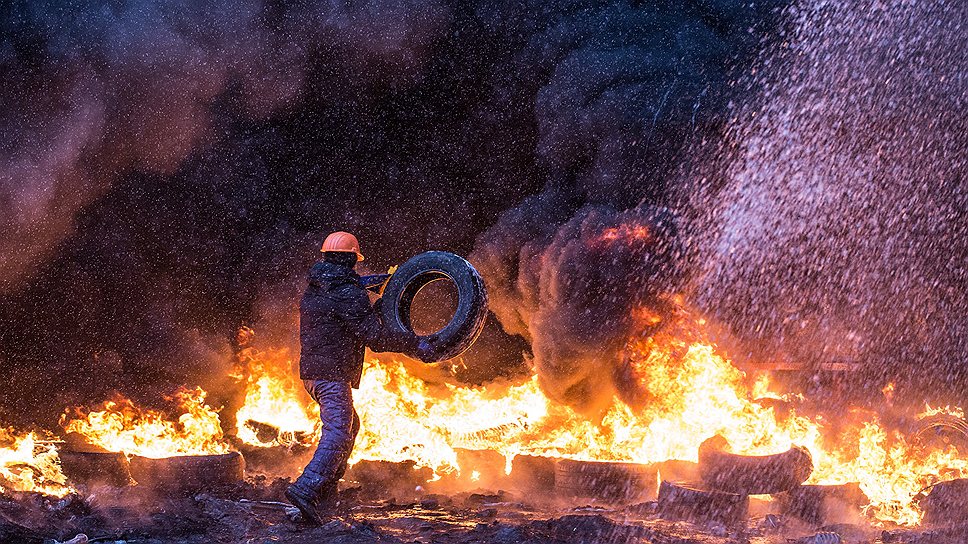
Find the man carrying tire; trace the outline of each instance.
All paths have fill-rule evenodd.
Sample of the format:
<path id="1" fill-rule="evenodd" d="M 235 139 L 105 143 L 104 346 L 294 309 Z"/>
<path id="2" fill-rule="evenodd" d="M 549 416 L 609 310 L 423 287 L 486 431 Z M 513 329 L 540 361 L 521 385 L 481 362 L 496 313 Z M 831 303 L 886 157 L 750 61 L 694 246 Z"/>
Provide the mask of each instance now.
<path id="1" fill-rule="evenodd" d="M 380 322 L 354 268 L 363 259 L 357 238 L 347 232 L 334 232 L 327 237 L 322 247 L 323 259 L 314 265 L 309 274 L 309 282 L 300 303 L 300 376 L 312 398 L 319 404 L 322 427 L 321 437 L 315 453 L 303 472 L 284 494 L 300 511 L 308 522 L 322 523 L 319 508 L 330 509 L 336 504 L 337 485 L 344 472 L 359 429 L 359 419 L 353 407 L 352 390 L 360 386 L 365 347 L 377 352 L 399 352 L 428 361 L 433 359 L 429 343 L 412 334 L 390 331 Z"/>

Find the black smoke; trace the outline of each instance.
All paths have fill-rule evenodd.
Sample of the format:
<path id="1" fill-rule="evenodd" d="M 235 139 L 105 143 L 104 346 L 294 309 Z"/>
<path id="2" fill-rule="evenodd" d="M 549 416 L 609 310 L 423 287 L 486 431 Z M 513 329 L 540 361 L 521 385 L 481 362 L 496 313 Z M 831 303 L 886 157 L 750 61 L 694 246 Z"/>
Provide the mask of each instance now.
<path id="1" fill-rule="evenodd" d="M 505 330 L 531 339 L 536 358 L 572 356 L 537 338 L 518 306 L 523 297 L 541 294 L 542 283 L 523 281 L 566 270 L 589 286 L 589 299 L 630 279 L 634 259 L 647 258 L 640 247 L 595 253 L 572 247 L 566 233 L 588 238 L 630 224 L 654 225 L 671 172 L 691 139 L 713 136 L 722 127 L 732 82 L 746 69 L 775 13 L 773 3 L 707 2 L 516 2 L 388 1 L 311 3 L 274 1 L 157 3 L 114 1 L 72 3 L 16 2 L 0 7 L 0 66 L 5 84 L 0 121 L 5 138 L 0 156 L 0 358 L 8 389 L 1 404 L 46 408 L 53 415 L 63 407 L 118 387 L 142 400 L 181 382 L 204 383 L 224 374 L 230 338 L 239 324 L 263 321 L 281 337 L 292 331 L 291 310 L 322 234 L 337 228 L 358 232 L 374 272 L 428 248 L 475 254 L 491 287 L 496 311 Z M 492 326 L 484 346 L 490 363 L 502 368 L 519 362 L 522 345 Z M 533 303 L 547 322 L 581 315 L 580 304 Z M 643 292 L 604 309 L 610 316 L 653 292 Z M 600 337 L 610 341 L 607 321 L 600 322 Z M 548 390 L 559 389 L 550 372 Z"/>
<path id="2" fill-rule="evenodd" d="M 662 208 L 672 203 L 670 187 L 681 164 L 703 138 L 714 138 L 727 125 L 729 99 L 743 97 L 731 83 L 747 69 L 777 6 L 769 3 L 697 3 L 686 6 L 676 3 L 618 4 L 574 12 L 539 31 L 519 60 L 549 74 L 536 96 L 535 111 L 538 133 L 535 159 L 546 181 L 543 191 L 502 214 L 498 222 L 479 237 L 472 259 L 480 265 L 490 287 L 494 310 L 507 331 L 529 339 L 543 387 L 554 398 L 593 413 L 610 401 L 622 376 L 620 352 L 633 328 L 632 317 L 637 309 L 661 306 L 661 298 L 680 289 L 682 256 L 674 214 Z M 602 238 L 619 231 L 620 242 L 601 244 Z M 632 234 L 636 228 L 649 232 L 645 237 Z"/>

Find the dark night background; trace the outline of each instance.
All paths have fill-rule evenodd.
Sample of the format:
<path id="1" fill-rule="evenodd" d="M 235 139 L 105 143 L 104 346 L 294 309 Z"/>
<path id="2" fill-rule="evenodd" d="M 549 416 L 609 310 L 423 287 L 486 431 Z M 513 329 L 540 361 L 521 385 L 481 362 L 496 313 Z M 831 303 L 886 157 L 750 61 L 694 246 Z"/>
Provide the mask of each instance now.
<path id="1" fill-rule="evenodd" d="M 647 2 L 571 1 L 544 2 L 376 0 L 343 3 L 190 1 L 157 4 L 147 1 L 14 2 L 0 6 L 0 71 L 3 75 L 0 158 L 0 419 L 7 424 L 55 418 L 66 405 L 100 400 L 113 389 L 148 403 L 182 383 L 216 384 L 224 375 L 230 337 L 243 322 L 285 345 L 294 339 L 294 304 L 322 237 L 331 230 L 348 229 L 360 237 L 370 271 L 378 272 L 423 250 L 440 249 L 470 256 L 486 276 L 504 333 L 494 319 L 469 360 L 492 367 L 481 375 L 516 366 L 533 344 L 539 364 L 550 355 L 535 338 L 562 332 L 541 327 L 548 317 L 581 313 L 564 302 L 535 302 L 517 291 L 530 280 L 526 259 L 552 248 L 561 262 L 617 271 L 599 283 L 602 295 L 640 273 L 625 255 L 592 256 L 558 244 L 559 232 L 589 233 L 621 221 L 648 221 L 654 206 L 674 206 L 678 199 L 672 183 L 696 150 L 719 140 L 738 104 L 756 101 L 751 71 L 758 53 L 776 45 L 784 25 L 783 3 L 692 0 Z M 626 311 L 628 302 L 587 309 L 592 317 Z M 589 353 L 557 353 L 580 361 Z"/>

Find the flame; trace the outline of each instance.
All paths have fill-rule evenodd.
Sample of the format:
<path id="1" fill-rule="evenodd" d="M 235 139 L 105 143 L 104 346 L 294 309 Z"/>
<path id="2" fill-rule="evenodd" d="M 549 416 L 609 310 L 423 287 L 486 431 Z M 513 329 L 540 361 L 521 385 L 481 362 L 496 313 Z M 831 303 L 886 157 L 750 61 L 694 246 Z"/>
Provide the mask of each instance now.
<path id="1" fill-rule="evenodd" d="M 67 433 L 77 433 L 90 444 L 110 451 L 155 458 L 160 458 L 178 455 L 198 455 L 221 454 L 229 451 L 228 445 L 224 441 L 217 411 L 205 404 L 206 392 L 200 388 L 191 389 L 183 388 L 175 393 L 173 399 L 183 413 L 175 420 L 171 420 L 164 412 L 140 408 L 127 398 L 120 397 L 104 402 L 100 409 L 87 411 L 80 408 L 75 409 L 76 417 L 68 420 L 68 414 L 62 415 L 62 424 Z"/>
<path id="2" fill-rule="evenodd" d="M 798 444 L 811 450 L 815 468 L 808 483 L 828 484 L 858 482 L 870 500 L 865 511 L 872 520 L 907 525 L 918 525 L 923 515 L 912 500 L 927 486 L 945 479 L 968 476 L 968 457 L 954 449 L 926 452 L 899 432 L 886 430 L 874 414 L 857 411 L 841 415 L 835 432 L 821 416 L 808 417 L 791 408 L 778 413 L 763 399 L 790 400 L 795 396 L 774 391 L 768 375 L 749 377 L 702 335 L 704 319 L 674 314 L 657 334 L 630 339 L 624 359 L 630 378 L 623 391 L 615 394 L 610 408 L 595 421 L 549 399 L 542 391 L 537 374 L 475 388 L 454 383 L 445 375 L 428 380 L 426 371 L 407 359 L 368 357 L 355 403 L 362 425 L 350 463 L 362 460 L 413 461 L 440 474 L 461 470 L 456 449 L 495 450 L 508 461 L 521 454 L 578 459 L 651 463 L 674 459 L 697 461 L 699 444 L 713 435 L 723 435 L 736 453 L 756 455 L 778 453 Z M 195 453 L 226 452 L 216 412 L 204 403 L 204 390 L 183 390 L 177 397 L 184 412 L 176 423 L 159 412 L 140 409 L 124 398 L 106 402 L 101 410 L 88 412 L 64 426 L 105 449 L 155 457 Z M 286 351 L 249 352 L 245 362 L 243 403 L 237 414 L 237 436 L 245 443 L 259 447 L 309 445 L 318 437 L 319 421 L 316 408 L 297 379 Z M 943 413 L 963 418 L 960 407 L 926 408 L 924 415 Z M 641 314 L 642 327 L 656 324 L 648 313 Z M 467 467 L 471 481 L 480 477 L 473 467 Z"/>
<path id="3" fill-rule="evenodd" d="M 949 406 L 933 408 L 929 405 L 925 405 L 925 410 L 916 416 L 919 418 L 942 414 L 964 419 L 965 415 L 963 408 Z"/>
<path id="4" fill-rule="evenodd" d="M 927 486 L 943 479 L 968 476 L 968 458 L 953 449 L 925 453 L 899 433 L 886 431 L 874 415 L 855 413 L 846 433 L 833 437 L 821 418 L 809 418 L 792 411 L 782 416 L 755 400 L 793 398 L 771 390 L 768 375 L 751 380 L 710 344 L 694 338 L 684 340 L 677 330 L 669 336 L 632 342 L 629 361 L 648 401 L 637 409 L 616 399 L 600 421 L 594 422 L 544 396 L 535 375 L 516 383 L 490 384 L 485 388 L 461 387 L 445 383 L 431 384 L 413 375 L 402 361 L 369 359 L 356 404 L 363 424 L 352 461 L 364 459 L 411 460 L 439 471 L 458 470 L 454 448 L 493 449 L 511 458 L 517 453 L 589 460 L 609 460 L 648 463 L 674 459 L 697 461 L 699 444 L 716 433 L 725 437 L 737 453 L 755 455 L 778 453 L 798 444 L 811 450 L 815 469 L 808 483 L 859 483 L 871 501 L 865 510 L 873 520 L 906 525 L 919 524 L 922 514 L 911 500 Z M 944 413 L 960 413 L 956 408 L 946 408 Z"/>
<path id="5" fill-rule="evenodd" d="M 486 388 L 459 386 L 447 383 L 430 383 L 411 374 L 402 361 L 369 359 L 356 403 L 363 424 L 353 459 L 413 459 L 423 466 L 447 470 L 456 468 L 453 448 L 493 449 L 509 456 L 524 454 L 591 460 L 630 461 L 648 463 L 671 459 L 696 460 L 699 444 L 717 433 L 727 438 L 737 452 L 761 454 L 780 452 L 796 444 L 809 444 L 819 440 L 819 427 L 803 417 L 795 416 L 780 421 L 771 409 L 755 402 L 744 374 L 707 344 L 678 341 L 670 337 L 663 346 L 651 339 L 631 345 L 630 363 L 647 400 L 639 409 L 617 399 L 599 421 L 595 423 L 566 406 L 551 402 L 540 389 L 537 375 L 513 383 L 489 384 Z"/>
<path id="6" fill-rule="evenodd" d="M 895 390 L 895 386 L 894 382 L 890 382 L 880 390 L 884 396 L 885 400 L 889 403 L 893 401 Z"/>
<path id="7" fill-rule="evenodd" d="M 236 431 L 238 438 L 247 444 L 260 447 L 291 446 L 318 436 L 320 422 L 316 406 L 303 391 L 302 384 L 292 370 L 292 364 L 285 350 L 255 353 L 246 365 L 245 390 L 243 404 L 236 414 Z M 260 427 L 272 430 L 267 435 L 259 432 Z"/>
<path id="8" fill-rule="evenodd" d="M 638 224 L 623 223 L 618 226 L 604 229 L 597 240 L 600 243 L 609 244 L 618 241 L 622 241 L 627 243 L 644 242 L 649 241 L 652 236 L 649 226 Z"/>
<path id="9" fill-rule="evenodd" d="M 356 407 L 361 419 L 361 428 L 351 462 L 367 459 L 381 459 L 394 461 L 415 460 L 419 466 L 426 466 L 438 471 L 449 472 L 459 468 L 454 448 L 493 449 L 507 455 L 516 453 L 520 446 L 514 438 L 547 416 L 549 400 L 541 393 L 536 376 L 520 384 L 491 384 L 487 387 L 463 387 L 447 383 L 432 384 L 411 375 L 403 362 L 373 359 L 367 362 L 360 388 L 356 397 Z"/>
<path id="10" fill-rule="evenodd" d="M 824 485 L 858 481 L 871 502 L 866 508 L 867 514 L 877 520 L 892 522 L 901 525 L 918 525 L 924 515 L 912 500 L 925 488 L 939 481 L 968 476 L 968 458 L 953 449 L 924 452 L 910 442 L 899 432 L 887 432 L 875 418 L 871 418 L 849 432 L 848 436 L 840 437 L 839 443 L 853 445 L 853 449 L 844 447 L 827 452 L 812 449 L 816 468 L 810 482 Z"/>
<path id="11" fill-rule="evenodd" d="M 656 326 L 664 320 L 661 315 L 653 309 L 645 306 L 633 309 L 633 314 L 632 316 L 635 323 L 642 327 Z"/>
<path id="12" fill-rule="evenodd" d="M 52 443 L 39 441 L 36 433 L 17 434 L 11 429 L 0 428 L 0 493 L 11 491 L 37 492 L 59 497 L 67 494 L 73 490 L 67 483 L 61 468 L 56 447 Z"/>

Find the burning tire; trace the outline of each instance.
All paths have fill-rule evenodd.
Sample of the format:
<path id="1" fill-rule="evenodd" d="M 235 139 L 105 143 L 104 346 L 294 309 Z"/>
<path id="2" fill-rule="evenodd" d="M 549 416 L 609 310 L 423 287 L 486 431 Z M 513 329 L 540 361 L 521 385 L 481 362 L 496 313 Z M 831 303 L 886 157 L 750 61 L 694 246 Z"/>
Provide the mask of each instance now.
<path id="1" fill-rule="evenodd" d="M 658 493 L 657 511 L 662 518 L 673 520 L 686 520 L 694 522 L 716 521 L 729 526 L 745 521 L 749 512 L 749 499 L 747 495 L 704 489 L 699 485 L 693 483 L 662 481 Z"/>
<path id="2" fill-rule="evenodd" d="M 555 468 L 555 489 L 564 496 L 594 498 L 609 501 L 623 501 L 648 500 L 655 496 L 657 479 L 657 468 L 653 465 L 619 462 L 607 462 L 560 460 Z"/>
<path id="3" fill-rule="evenodd" d="M 920 418 L 917 423 L 916 440 L 922 447 L 944 449 L 953 445 L 961 451 L 968 451 L 968 423 L 962 418 L 950 414 L 940 413 Z"/>
<path id="4" fill-rule="evenodd" d="M 812 457 L 807 449 L 795 446 L 789 450 L 780 454 L 761 456 L 748 456 L 732 454 L 725 451 L 728 447 L 728 442 L 718 435 L 703 442 L 699 449 L 699 470 L 703 482 L 712 489 L 726 492 L 742 494 L 772 494 L 788 491 L 798 486 L 808 479 L 813 469 Z"/>
<path id="5" fill-rule="evenodd" d="M 870 502 L 858 482 L 835 485 L 802 485 L 788 492 L 782 493 L 776 496 L 784 514 L 790 515 L 815 525 L 820 525 L 836 523 L 847 523 L 860 517 L 862 507 Z"/>
<path id="6" fill-rule="evenodd" d="M 459 356 L 474 343 L 484 326 L 487 314 L 487 295 L 483 280 L 476 270 L 468 261 L 454 254 L 440 251 L 429 251 L 418 255 L 403 263 L 389 279 L 383 291 L 381 312 L 385 326 L 398 332 L 414 334 L 411 319 L 411 307 L 416 294 L 425 286 L 435 281 L 449 280 L 457 287 L 458 304 L 453 318 L 443 329 L 425 337 L 436 350 L 437 360 L 445 360 Z"/>
<path id="7" fill-rule="evenodd" d="M 356 482 L 368 493 L 378 496 L 411 497 L 415 496 L 415 489 L 421 486 L 425 486 L 433 477 L 433 471 L 427 467 L 417 468 L 415 461 L 410 460 L 398 462 L 385 461 L 364 460 L 348 467 L 344 479 L 348 481 Z"/>
<path id="8" fill-rule="evenodd" d="M 939 482 L 922 492 L 919 505 L 924 514 L 924 522 L 930 524 L 942 524 L 957 520 L 963 520 L 968 514 L 968 479 L 957 479 Z"/>
<path id="9" fill-rule="evenodd" d="M 555 458 L 532 455 L 519 454 L 514 457 L 511 463 L 511 486 L 523 491 L 542 492 L 549 492 L 556 488 L 556 466 L 559 461 Z"/>
<path id="10" fill-rule="evenodd" d="M 231 452 L 226 454 L 216 455 L 178 456 L 157 459 L 137 456 L 130 457 L 130 471 L 133 478 L 141 485 L 162 490 L 177 491 L 194 491 L 238 482 L 244 478 L 245 463 L 241 453 Z"/>
<path id="11" fill-rule="evenodd" d="M 58 453 L 65 476 L 72 482 L 76 484 L 94 485 L 103 484 L 115 486 L 127 486 L 131 481 L 128 460 L 124 453 L 116 452 L 90 452 L 65 450 Z"/>

